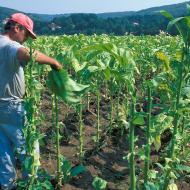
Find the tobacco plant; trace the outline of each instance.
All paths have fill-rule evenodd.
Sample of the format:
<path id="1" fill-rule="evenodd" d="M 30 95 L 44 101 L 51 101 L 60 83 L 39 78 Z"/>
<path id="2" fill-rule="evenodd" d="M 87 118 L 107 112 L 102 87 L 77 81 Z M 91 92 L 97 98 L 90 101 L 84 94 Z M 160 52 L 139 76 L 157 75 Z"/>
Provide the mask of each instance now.
<path id="1" fill-rule="evenodd" d="M 44 176 L 40 175 L 42 172 L 39 168 L 40 164 L 39 149 L 39 141 L 44 135 L 39 133 L 39 131 L 35 128 L 41 123 L 42 117 L 40 113 L 39 108 L 41 100 L 41 93 L 42 89 L 43 89 L 41 84 L 38 80 L 40 75 L 40 71 L 34 60 L 33 55 L 34 50 L 33 47 L 32 41 L 30 39 L 29 43 L 30 47 L 30 61 L 27 66 L 26 80 L 27 86 L 26 90 L 27 96 L 25 99 L 26 119 L 24 131 L 23 130 L 26 141 L 26 146 L 25 144 L 26 152 L 26 157 L 24 161 L 24 165 L 23 169 L 24 171 L 25 179 L 19 181 L 18 185 L 18 189 L 25 189 L 32 190 L 39 187 L 39 186 L 44 188 L 45 189 L 52 189 L 52 186 L 50 182 L 50 178 L 43 171 Z"/>
<path id="2" fill-rule="evenodd" d="M 60 143 L 60 126 L 58 122 L 58 96 L 64 100 L 66 102 L 70 103 L 75 104 L 81 101 L 81 94 L 84 93 L 85 89 L 88 88 L 88 85 L 84 85 L 78 84 L 69 77 L 66 71 L 62 70 L 58 71 L 53 70 L 49 72 L 48 79 L 48 83 L 47 83 L 52 92 L 54 92 L 54 101 L 52 105 L 56 105 L 53 109 L 55 112 L 55 118 L 56 138 L 56 147 L 57 151 L 56 155 L 57 159 L 57 172 L 56 170 L 57 176 L 57 189 L 60 189 L 62 185 L 62 180 L 64 176 L 62 169 L 61 171 L 61 166 L 65 164 L 61 162 Z M 82 149 L 81 147 L 80 152 L 81 158 L 82 156 Z M 82 115 L 81 111 L 83 110 L 80 110 L 80 115 Z M 79 129 L 82 129 L 81 125 Z M 82 122 L 82 119 L 79 121 Z M 82 144 L 79 146 L 82 147 Z M 54 114 L 51 115 L 54 116 Z"/>
<path id="3" fill-rule="evenodd" d="M 168 152 L 168 158 L 172 159 L 171 160 L 168 164 L 169 164 L 169 167 L 166 173 L 164 181 L 163 188 L 165 190 L 167 190 L 170 180 L 170 175 L 172 171 L 174 168 L 174 163 L 171 161 L 174 160 L 176 150 L 178 142 L 177 136 L 179 132 L 179 121 L 181 120 L 180 107 L 181 93 L 182 89 L 186 84 L 186 80 L 189 73 L 190 64 L 189 59 L 189 54 L 190 48 L 189 50 L 190 29 L 189 24 L 190 20 L 189 16 L 186 16 L 174 19 L 172 15 L 165 11 L 162 11 L 162 14 L 167 17 L 170 21 L 168 25 L 168 28 L 175 26 L 180 34 L 184 42 L 181 53 L 181 60 L 178 64 L 177 73 L 178 76 L 176 92 L 175 97 L 175 101 L 173 109 L 173 115 L 174 119 L 173 123 L 174 127 L 173 129 L 172 138 L 169 151 Z M 189 15 L 190 13 L 190 6 L 188 5 L 187 4 L 187 8 Z"/>

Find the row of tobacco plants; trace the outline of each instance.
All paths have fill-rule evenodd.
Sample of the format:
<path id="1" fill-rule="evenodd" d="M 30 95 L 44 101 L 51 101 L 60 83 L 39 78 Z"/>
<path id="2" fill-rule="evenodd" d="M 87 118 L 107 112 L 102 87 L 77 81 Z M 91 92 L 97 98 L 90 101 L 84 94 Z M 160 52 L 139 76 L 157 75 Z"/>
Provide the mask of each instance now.
<path id="1" fill-rule="evenodd" d="M 81 35 L 65 36 L 40 37 L 34 42 L 29 42 L 31 57 L 31 61 L 26 70 L 27 88 L 26 106 L 28 120 L 25 131 L 28 157 L 25 162 L 25 169 L 29 174 L 29 178 L 25 180 L 20 180 L 18 184 L 19 188 L 31 190 L 38 189 L 59 189 L 72 178 L 85 171 L 84 152 L 84 128 L 82 111 L 89 108 L 91 99 L 96 101 L 97 118 L 96 125 L 96 137 L 94 142 L 94 146 L 98 152 L 101 142 L 102 132 L 111 136 L 115 126 L 122 131 L 121 135 L 127 136 L 129 146 L 128 153 L 123 159 L 128 159 L 129 176 L 130 190 L 144 189 L 147 190 L 176 190 L 178 181 L 187 178 L 190 171 L 188 164 L 190 157 L 189 141 L 190 103 L 190 17 L 186 16 L 175 19 L 168 13 L 164 11 L 161 13 L 169 19 L 168 28 L 172 27 L 176 27 L 179 32 L 179 36 L 174 37 L 162 32 L 156 36 L 135 36 L 131 35 L 121 36 L 96 35 L 90 36 Z M 57 166 L 54 177 L 56 181 L 56 188 L 51 185 L 52 176 L 40 168 L 39 156 L 36 152 L 38 142 L 44 135 L 39 133 L 36 126 L 39 126 L 43 119 L 39 110 L 41 102 L 41 92 L 47 87 L 52 94 L 52 127 L 56 132 L 54 137 L 55 139 Z M 74 166 L 60 153 L 60 128 L 64 126 L 58 121 L 58 113 L 59 103 L 63 101 L 78 113 L 79 139 L 78 156 L 80 161 L 80 165 Z M 55 58 L 63 64 L 63 70 L 59 71 L 53 70 L 47 66 L 40 66 L 33 62 L 32 52 L 35 48 Z M 100 113 L 101 106 L 99 105 L 103 97 L 109 99 L 109 122 L 106 127 L 100 125 L 101 114 Z M 91 184 L 96 189 L 106 189 L 106 182 L 97 176 Z M 140 128 L 144 133 L 144 145 L 136 146 L 139 137 L 134 135 L 136 127 Z M 161 148 L 162 143 L 161 138 L 165 132 L 170 134 L 167 145 Z M 156 162 L 151 159 L 151 151 L 156 150 L 160 159 Z M 137 169 L 136 162 L 137 159 L 144 163 L 140 169 L 140 173 L 136 174 Z"/>

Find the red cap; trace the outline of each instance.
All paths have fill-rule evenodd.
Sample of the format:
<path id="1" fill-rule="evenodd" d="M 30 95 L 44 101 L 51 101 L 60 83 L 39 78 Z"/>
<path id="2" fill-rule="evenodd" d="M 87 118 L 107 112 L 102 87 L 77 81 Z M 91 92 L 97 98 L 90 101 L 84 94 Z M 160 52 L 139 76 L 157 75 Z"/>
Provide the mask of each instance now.
<path id="1" fill-rule="evenodd" d="M 32 19 L 30 18 L 26 15 L 22 13 L 16 13 L 12 15 L 11 16 L 9 20 L 10 21 L 14 21 L 20 24 L 26 28 L 29 32 L 32 38 L 35 39 L 36 39 L 36 35 L 33 31 L 33 24 L 34 26 Z"/>

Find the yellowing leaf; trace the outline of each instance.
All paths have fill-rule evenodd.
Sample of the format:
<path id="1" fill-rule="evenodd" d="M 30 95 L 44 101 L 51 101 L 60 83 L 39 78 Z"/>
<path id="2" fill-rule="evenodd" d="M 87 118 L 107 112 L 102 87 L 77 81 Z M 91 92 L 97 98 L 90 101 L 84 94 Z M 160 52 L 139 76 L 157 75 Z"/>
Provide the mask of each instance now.
<path id="1" fill-rule="evenodd" d="M 160 135 L 157 135 L 154 139 L 154 145 L 157 151 L 159 150 L 161 146 L 161 142 Z"/>
<path id="2" fill-rule="evenodd" d="M 173 183 L 174 184 L 170 184 L 168 187 L 168 190 L 178 190 L 178 189 L 177 185 Z"/>
<path id="3" fill-rule="evenodd" d="M 156 57 L 164 63 L 164 66 L 166 71 L 170 70 L 170 63 L 169 59 L 167 55 L 160 51 L 159 51 L 157 52 L 156 53 Z"/>

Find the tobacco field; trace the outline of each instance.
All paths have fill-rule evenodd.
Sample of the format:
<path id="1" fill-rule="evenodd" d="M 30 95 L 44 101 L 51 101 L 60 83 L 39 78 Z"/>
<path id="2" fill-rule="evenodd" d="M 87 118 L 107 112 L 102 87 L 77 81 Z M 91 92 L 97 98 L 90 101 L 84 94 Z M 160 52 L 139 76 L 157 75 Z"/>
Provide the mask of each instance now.
<path id="1" fill-rule="evenodd" d="M 29 180 L 18 179 L 18 189 L 39 190 L 63 189 L 68 190 L 101 190 L 105 189 L 116 190 L 190 190 L 190 116 L 190 20 L 188 16 L 175 19 L 168 13 L 162 12 L 170 21 L 168 27 L 176 26 L 179 32 L 178 36 L 173 37 L 163 32 L 156 36 L 139 36 L 127 35 L 123 36 L 101 35 L 86 36 L 82 34 L 69 36 L 42 36 L 33 42 L 29 41 L 26 45 L 30 48 L 31 60 L 25 69 L 26 85 L 25 103 L 27 112 L 27 122 L 25 130 L 26 141 L 28 157 L 25 161 L 25 168 L 30 174 Z M 31 54 L 34 49 L 41 51 L 63 63 L 63 69 L 59 71 L 52 70 L 49 66 L 36 64 Z M 35 145 L 39 141 L 40 145 L 40 157 L 35 152 Z"/>

